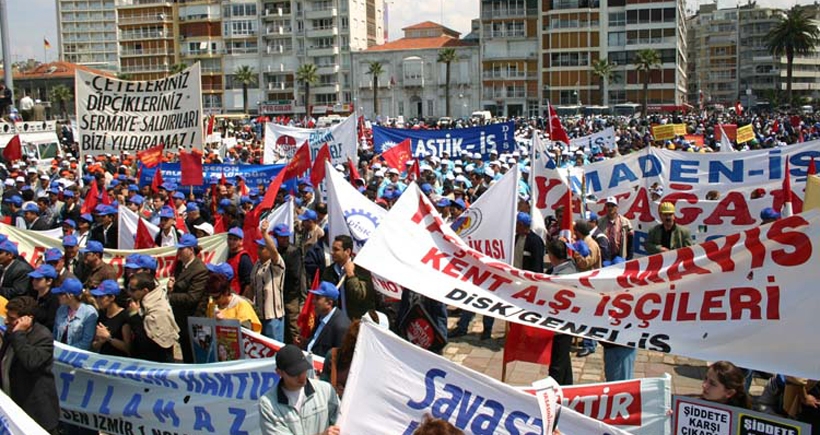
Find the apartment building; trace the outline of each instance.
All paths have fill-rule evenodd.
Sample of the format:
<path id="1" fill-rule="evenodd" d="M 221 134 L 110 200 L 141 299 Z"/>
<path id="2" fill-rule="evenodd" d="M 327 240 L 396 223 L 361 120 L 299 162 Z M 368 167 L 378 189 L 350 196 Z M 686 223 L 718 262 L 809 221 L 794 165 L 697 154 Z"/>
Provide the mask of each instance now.
<path id="1" fill-rule="evenodd" d="M 117 49 L 117 32 L 115 8 L 115 0 L 56 0 L 56 7 L 58 30 L 58 40 L 59 60 L 104 70 L 117 71 L 119 67 Z"/>
<path id="2" fill-rule="evenodd" d="M 643 74 L 638 72 L 634 64 L 637 52 L 642 49 L 654 49 L 660 54 L 661 65 L 651 71 L 648 98 L 651 110 L 672 110 L 684 108 L 687 103 L 687 54 L 685 16 L 682 2 L 670 0 L 542 0 L 540 61 L 542 97 L 544 102 L 549 101 L 555 105 L 590 105 L 613 106 L 620 103 L 643 103 Z M 604 58 L 615 67 L 615 78 L 611 82 L 603 81 L 593 73 L 593 65 Z"/>
<path id="3" fill-rule="evenodd" d="M 435 118 L 448 115 L 457 118 L 467 117 L 480 106 L 479 96 L 482 83 L 480 76 L 479 48 L 477 39 L 460 39 L 460 33 L 434 22 L 427 21 L 403 28 L 404 37 L 354 53 L 353 64 L 357 73 L 354 84 L 358 89 L 358 106 L 362 114 L 372 119 L 376 117 Z M 437 61 L 439 53 L 444 48 L 454 48 L 457 60 L 450 64 L 450 113 L 446 112 L 446 65 Z M 382 67 L 383 72 L 378 78 L 378 89 L 373 89 L 373 76 L 367 73 L 372 62 L 378 62 Z M 378 97 L 378 114 L 375 109 L 374 96 Z"/>
<path id="4" fill-rule="evenodd" d="M 117 39 L 119 46 L 119 70 L 121 76 L 134 80 L 153 80 L 167 76 L 176 62 L 177 48 L 177 41 L 175 29 L 174 6 L 170 0 L 117 0 L 116 7 L 118 32 Z"/>
<path id="5" fill-rule="evenodd" d="M 540 113 L 541 101 L 539 90 L 539 0 L 481 0 L 480 11 L 480 47 L 482 88 L 481 89 L 481 107 L 497 116 L 536 116 Z"/>

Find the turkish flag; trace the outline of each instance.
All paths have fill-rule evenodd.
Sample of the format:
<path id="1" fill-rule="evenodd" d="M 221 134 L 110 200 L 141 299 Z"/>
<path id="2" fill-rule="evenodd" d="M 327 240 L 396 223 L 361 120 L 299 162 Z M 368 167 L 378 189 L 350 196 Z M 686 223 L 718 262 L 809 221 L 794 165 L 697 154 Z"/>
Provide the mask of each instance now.
<path id="1" fill-rule="evenodd" d="M 18 160 L 22 159 L 22 150 L 21 141 L 19 135 L 14 135 L 9 141 L 6 146 L 3 150 L 2 155 L 4 159 L 9 163 Z"/>
<path id="2" fill-rule="evenodd" d="M 561 142 L 569 145 L 570 140 L 554 108 L 550 105 L 548 105 L 549 117 L 549 129 L 550 139 L 553 141 Z"/>
<path id="3" fill-rule="evenodd" d="M 411 141 L 408 137 L 400 143 L 386 151 L 382 153 L 382 157 L 387 165 L 402 172 L 404 171 L 406 162 L 412 159 Z"/>
<path id="4" fill-rule="evenodd" d="M 154 176 L 152 180 L 151 187 L 152 192 L 157 193 L 158 193 L 159 189 L 160 186 L 164 183 L 161 172 L 161 165 L 158 165 L 155 169 L 155 171 Z"/>
<path id="5" fill-rule="evenodd" d="M 298 316 L 297 320 L 297 324 L 299 328 L 301 337 L 305 340 L 309 338 L 316 323 L 316 315 L 314 309 L 313 297 L 314 297 L 313 293 L 308 292 L 306 299 L 301 311 Z M 310 289 L 318 289 L 320 282 L 319 270 L 317 270 L 314 276 L 313 282 Z"/>
<path id="6" fill-rule="evenodd" d="M 311 183 L 315 186 L 319 186 L 319 185 L 325 177 L 325 161 L 329 161 L 331 158 L 328 144 L 324 144 L 320 149 L 312 166 L 311 173 Z"/>
<path id="7" fill-rule="evenodd" d="M 97 181 L 95 178 L 91 183 L 84 202 L 83 203 L 81 209 L 81 214 L 92 213 L 97 205 L 98 203 L 98 197 L 99 193 L 97 185 Z"/>
<path id="8" fill-rule="evenodd" d="M 148 168 L 153 168 L 159 165 L 162 161 L 162 157 L 164 150 L 164 144 L 160 144 L 153 147 L 137 152 L 137 156 L 142 165 Z"/>
<path id="9" fill-rule="evenodd" d="M 144 221 L 140 216 L 137 219 L 137 232 L 136 230 L 134 249 L 149 249 L 155 247 L 154 239 L 151 235 Z"/>
<path id="10" fill-rule="evenodd" d="M 413 161 L 413 163 L 408 170 L 408 177 L 412 176 L 414 180 L 418 182 L 420 179 L 420 169 L 418 160 L 417 159 Z"/>
<path id="11" fill-rule="evenodd" d="M 504 347 L 503 360 L 504 364 L 514 361 L 521 361 L 539 364 L 548 366 L 551 361 L 551 350 L 554 333 L 551 331 L 533 327 L 526 326 L 516 323 L 511 322 Z"/>
<path id="12" fill-rule="evenodd" d="M 179 158 L 181 171 L 180 182 L 181 185 L 190 186 L 201 186 L 204 182 L 204 174 L 202 160 L 202 154 L 199 150 L 193 149 L 189 152 L 188 152 L 183 149 L 179 149 Z"/>

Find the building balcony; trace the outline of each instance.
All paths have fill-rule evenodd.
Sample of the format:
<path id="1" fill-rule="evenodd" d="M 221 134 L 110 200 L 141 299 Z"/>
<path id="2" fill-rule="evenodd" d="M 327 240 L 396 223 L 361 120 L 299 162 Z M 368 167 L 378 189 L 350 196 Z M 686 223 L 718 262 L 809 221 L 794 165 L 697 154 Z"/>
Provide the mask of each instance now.
<path id="1" fill-rule="evenodd" d="M 131 57 L 154 56 L 173 56 L 173 50 L 171 49 L 158 48 L 142 49 L 136 49 L 131 48 L 127 49 L 120 49 L 120 57 Z"/>
<path id="2" fill-rule="evenodd" d="M 220 84 L 202 84 L 201 89 L 204 92 L 213 93 L 218 92 L 222 92 L 223 88 L 224 87 Z"/>
<path id="3" fill-rule="evenodd" d="M 423 87 L 424 85 L 424 78 L 422 77 L 404 77 L 401 84 L 404 87 Z"/>
<path id="4" fill-rule="evenodd" d="M 488 39 L 513 38 L 525 38 L 527 33 L 523 30 L 518 31 L 518 30 L 515 31 L 491 31 L 486 33 L 487 40 Z"/>
<path id="5" fill-rule="evenodd" d="M 313 10 L 309 10 L 305 12 L 306 19 L 317 19 L 333 17 L 337 16 L 338 12 L 336 8 L 324 8 L 326 9 Z"/>
<path id="6" fill-rule="evenodd" d="M 265 36 L 279 36 L 290 35 L 292 32 L 292 28 L 288 26 L 269 26 L 265 28 Z"/>
<path id="7" fill-rule="evenodd" d="M 180 16 L 179 19 L 180 23 L 208 22 L 216 21 L 221 19 L 221 16 L 218 14 L 191 14 L 189 15 Z"/>
<path id="8" fill-rule="evenodd" d="M 293 52 L 293 47 L 290 45 L 267 45 L 266 48 L 266 54 L 289 54 Z"/>
<path id="9" fill-rule="evenodd" d="M 246 32 L 240 33 L 228 33 L 223 36 L 223 38 L 228 39 L 241 39 L 256 38 L 260 31 L 255 30 L 251 30 Z"/>
<path id="10" fill-rule="evenodd" d="M 340 83 L 318 83 L 311 87 L 311 92 L 318 93 L 334 93 L 340 91 Z"/>
<path id="11" fill-rule="evenodd" d="M 170 39 L 174 38 L 173 32 L 167 31 L 124 31 L 120 33 L 119 37 L 121 41 L 135 40 L 147 40 Z"/>
<path id="12" fill-rule="evenodd" d="M 123 14 L 118 17 L 118 24 L 122 25 L 139 24 L 144 24 L 148 23 L 152 24 L 161 23 L 169 23 L 173 22 L 173 18 L 169 10 L 169 13 L 154 13 L 131 15 L 127 15 Z"/>
<path id="13" fill-rule="evenodd" d="M 170 68 L 168 64 L 140 64 L 136 65 L 122 65 L 119 70 L 124 73 L 146 73 L 165 72 L 169 72 Z"/>
<path id="14" fill-rule="evenodd" d="M 170 0 L 116 0 L 114 5 L 118 8 L 138 8 L 147 6 L 151 6 L 164 5 L 172 8 L 174 2 Z M 181 0 L 180 3 L 184 3 Z"/>
<path id="15" fill-rule="evenodd" d="M 317 68 L 317 75 L 324 75 L 338 73 L 341 66 L 337 65 L 332 65 L 334 66 L 325 66 Z"/>
<path id="16" fill-rule="evenodd" d="M 270 9 L 265 9 L 262 14 L 263 21 L 273 20 L 285 17 L 289 17 L 291 14 L 291 9 L 277 8 Z"/>
<path id="17" fill-rule="evenodd" d="M 294 90 L 294 82 L 268 82 L 266 89 L 272 92 L 286 92 Z"/>
<path id="18" fill-rule="evenodd" d="M 339 54 L 339 47 L 328 47 L 316 48 L 312 47 L 307 49 L 307 54 L 311 56 L 330 56 Z"/>
<path id="19" fill-rule="evenodd" d="M 222 70 L 221 66 L 203 66 L 201 69 L 201 74 L 206 75 L 222 75 Z"/>
<path id="20" fill-rule="evenodd" d="M 482 79 L 487 80 L 521 80 L 532 79 L 537 78 L 537 72 L 527 72 L 523 71 L 513 72 L 491 71 L 484 71 L 482 74 Z"/>
<path id="21" fill-rule="evenodd" d="M 201 50 L 184 50 L 180 51 L 180 55 L 185 58 L 189 58 L 193 57 L 198 58 L 211 58 L 215 57 L 220 56 L 224 53 L 224 50 L 212 50 L 205 49 Z"/>
<path id="22" fill-rule="evenodd" d="M 498 8 L 496 9 L 486 9 L 481 12 L 481 19 L 486 20 L 516 18 L 531 16 L 536 17 L 538 13 L 538 9 L 512 8 Z"/>
<path id="23" fill-rule="evenodd" d="M 306 36 L 309 37 L 330 37 L 339 35 L 338 27 L 332 26 L 334 27 L 312 29 L 308 29 Z"/>

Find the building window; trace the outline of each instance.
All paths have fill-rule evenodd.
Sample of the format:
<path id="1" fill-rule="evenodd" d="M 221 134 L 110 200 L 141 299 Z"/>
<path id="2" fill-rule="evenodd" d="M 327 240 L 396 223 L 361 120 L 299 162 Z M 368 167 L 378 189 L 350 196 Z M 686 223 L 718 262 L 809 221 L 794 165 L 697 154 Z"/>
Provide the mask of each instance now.
<path id="1" fill-rule="evenodd" d="M 609 14 L 609 26 L 624 26 L 626 23 L 626 12 L 614 12 Z"/>
<path id="2" fill-rule="evenodd" d="M 626 32 L 609 32 L 608 37 L 608 46 L 622 46 L 626 45 Z"/>
<path id="3" fill-rule="evenodd" d="M 427 100 L 427 113 L 428 115 L 432 115 L 434 112 L 434 100 Z"/>
<path id="4" fill-rule="evenodd" d="M 403 116 L 404 114 L 404 106 L 403 101 L 399 101 L 397 102 L 398 106 L 398 116 Z"/>
<path id="5" fill-rule="evenodd" d="M 329 105 L 336 104 L 337 100 L 337 97 L 335 93 L 331 94 L 315 94 L 315 100 L 316 104 L 321 105 Z"/>

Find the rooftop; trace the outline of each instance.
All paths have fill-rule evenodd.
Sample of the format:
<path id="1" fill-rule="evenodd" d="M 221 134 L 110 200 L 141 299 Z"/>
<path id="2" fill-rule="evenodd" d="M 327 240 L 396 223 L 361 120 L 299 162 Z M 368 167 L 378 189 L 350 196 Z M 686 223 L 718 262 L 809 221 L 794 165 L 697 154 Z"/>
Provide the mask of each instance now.
<path id="1" fill-rule="evenodd" d="M 74 78 L 76 70 L 80 70 L 102 75 L 112 76 L 110 72 L 106 72 L 80 65 L 61 61 L 56 61 L 45 64 L 42 64 L 33 69 L 25 71 L 21 71 L 15 70 L 13 76 L 14 80 L 23 79 L 37 79 L 60 78 Z"/>

